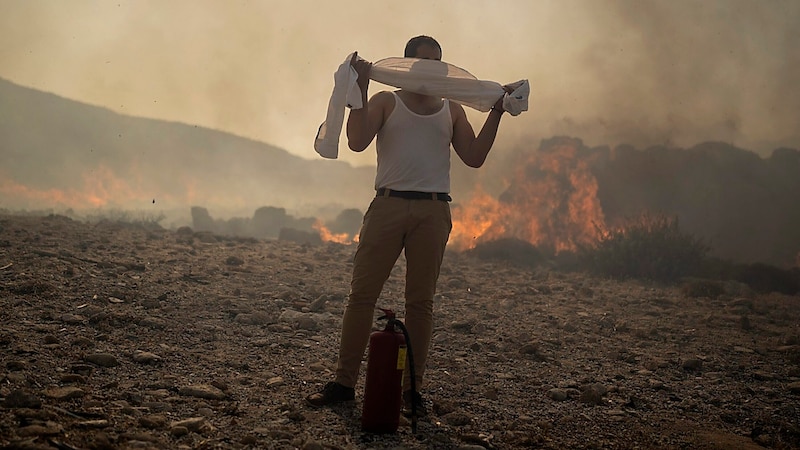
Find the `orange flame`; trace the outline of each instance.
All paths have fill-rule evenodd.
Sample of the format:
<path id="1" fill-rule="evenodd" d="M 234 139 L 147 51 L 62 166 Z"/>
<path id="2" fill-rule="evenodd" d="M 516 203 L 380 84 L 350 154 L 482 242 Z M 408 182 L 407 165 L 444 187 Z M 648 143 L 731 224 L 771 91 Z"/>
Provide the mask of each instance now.
<path id="1" fill-rule="evenodd" d="M 599 236 L 598 227 L 604 227 L 604 216 L 597 195 L 597 182 L 586 161 L 578 157 L 576 145 L 570 141 L 564 141 L 529 156 L 518 164 L 508 189 L 497 200 L 480 190 L 466 205 L 453 207 L 453 230 L 450 241 L 451 246 L 457 250 L 466 250 L 475 247 L 478 243 L 504 238 L 515 238 L 557 252 L 577 250 L 578 245 L 594 242 Z"/>
<path id="2" fill-rule="evenodd" d="M 38 189 L 22 183 L 0 172 L 0 206 L 15 208 L 70 208 L 76 210 L 100 208 L 138 208 L 158 201 L 158 208 L 180 207 L 197 202 L 225 205 L 229 207 L 241 207 L 246 203 L 243 198 L 232 196 L 227 192 L 217 192 L 213 186 L 205 186 L 193 179 L 188 179 L 184 176 L 179 176 L 167 185 L 161 179 L 145 179 L 134 163 L 125 173 L 119 174 L 107 166 L 99 165 L 82 173 L 81 181 L 73 187 L 58 188 L 54 187 Z"/>
<path id="3" fill-rule="evenodd" d="M 321 238 L 323 242 L 333 242 L 343 244 L 349 244 L 358 242 L 358 235 L 352 236 L 348 233 L 333 233 L 324 225 L 322 221 L 317 220 L 312 227 L 319 232 Z"/>
<path id="4" fill-rule="evenodd" d="M 46 189 L 38 189 L 26 186 L 10 179 L 0 179 L 0 196 L 10 199 L 10 203 L 14 203 L 19 206 L 40 205 L 79 209 L 115 206 L 121 201 L 137 198 L 144 198 L 145 195 L 132 187 L 124 180 L 118 177 L 107 167 L 100 165 L 90 172 L 83 174 L 83 189 L 77 189 L 73 188 L 65 189 L 50 188 Z"/>

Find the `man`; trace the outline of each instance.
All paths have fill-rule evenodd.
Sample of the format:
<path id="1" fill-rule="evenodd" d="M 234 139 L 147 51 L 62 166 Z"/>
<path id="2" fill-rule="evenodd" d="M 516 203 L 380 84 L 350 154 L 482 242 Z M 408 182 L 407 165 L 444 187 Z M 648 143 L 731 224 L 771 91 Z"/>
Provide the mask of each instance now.
<path id="1" fill-rule="evenodd" d="M 407 266 L 405 297 L 405 321 L 414 355 L 416 385 L 421 387 L 432 333 L 433 300 L 441 264 L 452 226 L 449 204 L 450 145 L 464 163 L 475 168 L 482 166 L 494 142 L 503 110 L 502 97 L 495 103 L 477 137 L 461 105 L 440 98 L 402 90 L 378 92 L 367 103 L 367 96 L 371 63 L 355 56 L 351 62 L 358 75 L 357 80 L 364 106 L 350 111 L 347 122 L 348 145 L 351 150 L 362 153 L 377 135 L 377 156 L 376 195 L 365 214 L 354 261 L 351 289 L 343 318 L 340 347 L 335 380 L 326 384 L 322 391 L 305 398 L 311 406 L 319 407 L 352 400 L 363 355 L 369 339 L 376 301 L 401 251 L 405 250 Z M 417 36 L 408 41 L 403 56 L 424 59 L 442 60 L 441 46 L 430 36 Z M 413 401 L 418 415 L 425 415 L 426 411 L 421 395 L 407 390 L 403 395 L 405 410 L 411 410 Z M 409 390 L 410 377 L 407 369 L 402 386 Z"/>

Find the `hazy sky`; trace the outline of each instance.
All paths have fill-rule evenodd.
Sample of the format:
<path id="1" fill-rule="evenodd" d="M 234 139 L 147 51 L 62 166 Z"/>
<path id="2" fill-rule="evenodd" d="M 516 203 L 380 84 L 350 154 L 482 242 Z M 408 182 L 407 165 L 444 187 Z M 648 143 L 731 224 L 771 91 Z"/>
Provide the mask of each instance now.
<path id="1" fill-rule="evenodd" d="M 800 0 L 684 0 L 672 1 L 562 0 L 337 1 L 303 0 L 270 1 L 199 0 L 0 0 L 0 78 L 127 114 L 202 125 L 267 142 L 308 158 L 316 157 L 312 147 L 314 135 L 324 117 L 336 67 L 353 49 L 369 60 L 401 55 L 407 38 L 420 34 L 433 35 L 442 44 L 444 60 L 471 71 L 476 77 L 506 83 L 527 77 L 532 85 L 531 112 L 503 119 L 498 146 L 528 143 L 535 149 L 540 138 L 561 134 L 582 138 L 590 145 L 630 143 L 639 146 L 667 143 L 685 147 L 707 140 L 721 140 L 766 154 L 779 145 L 800 147 Z M 358 164 L 374 164 L 373 150 L 359 156 L 349 153 L 342 139 L 343 159 Z M 482 124 L 482 114 L 469 113 L 476 128 Z M 387 88 L 373 82 L 371 92 Z"/>

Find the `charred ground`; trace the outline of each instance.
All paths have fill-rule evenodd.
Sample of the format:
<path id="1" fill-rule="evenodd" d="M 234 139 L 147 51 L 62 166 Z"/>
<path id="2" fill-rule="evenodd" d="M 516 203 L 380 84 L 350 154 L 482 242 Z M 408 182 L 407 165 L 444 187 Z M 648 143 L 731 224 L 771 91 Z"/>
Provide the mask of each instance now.
<path id="1" fill-rule="evenodd" d="M 797 448 L 800 444 L 800 298 L 777 293 L 759 294 L 741 283 L 725 282 L 713 297 L 673 285 L 615 281 L 578 272 L 563 272 L 545 264 L 516 264 L 495 254 L 487 260 L 474 253 L 447 253 L 436 301 L 436 328 L 424 395 L 432 401 L 432 413 L 414 436 L 405 422 L 396 435 L 378 436 L 359 432 L 360 390 L 354 406 L 316 410 L 303 406 L 302 398 L 332 377 L 342 309 L 348 288 L 354 246 L 330 243 L 311 245 L 276 239 L 233 238 L 186 228 L 176 231 L 108 221 L 85 223 L 58 216 L 38 217 L 4 216 L 0 218 L 0 300 L 3 309 L 0 337 L 0 444 L 5 448 L 561 448 Z M 403 260 L 389 278 L 379 304 L 402 312 Z"/>

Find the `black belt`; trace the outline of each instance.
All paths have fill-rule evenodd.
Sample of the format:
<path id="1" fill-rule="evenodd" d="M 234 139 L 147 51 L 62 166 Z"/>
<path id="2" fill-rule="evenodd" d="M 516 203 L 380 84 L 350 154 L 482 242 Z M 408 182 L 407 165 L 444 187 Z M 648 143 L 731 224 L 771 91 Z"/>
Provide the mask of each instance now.
<path id="1" fill-rule="evenodd" d="M 376 193 L 376 196 L 389 197 L 395 197 L 414 200 L 436 200 L 449 202 L 453 200 L 450 195 L 446 193 L 435 193 L 411 191 L 397 191 L 385 188 L 379 188 Z"/>

